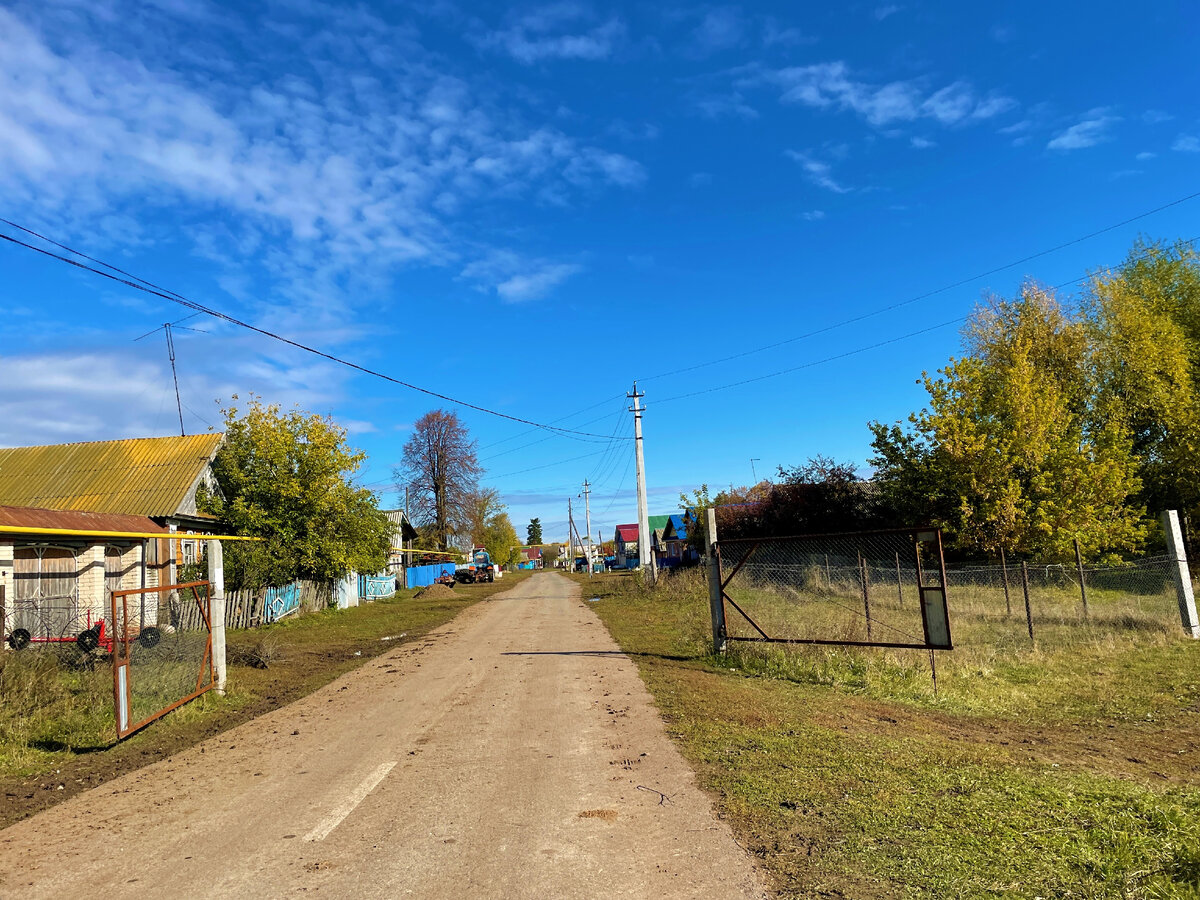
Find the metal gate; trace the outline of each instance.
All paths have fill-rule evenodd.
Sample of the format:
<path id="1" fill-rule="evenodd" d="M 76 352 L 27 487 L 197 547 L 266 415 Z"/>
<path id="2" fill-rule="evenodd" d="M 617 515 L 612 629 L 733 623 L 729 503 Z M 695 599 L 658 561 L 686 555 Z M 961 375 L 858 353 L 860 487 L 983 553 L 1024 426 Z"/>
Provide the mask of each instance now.
<path id="1" fill-rule="evenodd" d="M 111 596 L 111 653 L 113 664 L 114 706 L 117 737 L 121 739 L 208 691 L 214 685 L 209 581 L 112 591 Z"/>
<path id="2" fill-rule="evenodd" d="M 373 601 L 390 597 L 395 593 L 396 585 L 395 576 L 389 573 L 382 575 L 358 575 L 358 585 L 359 599 L 363 601 Z"/>
<path id="3" fill-rule="evenodd" d="M 946 581 L 940 530 L 926 528 L 823 535 L 721 540 L 715 546 L 724 640 L 775 643 L 846 645 L 926 649 L 952 649 L 945 585 Z M 730 620 L 727 607 L 739 614 Z"/>

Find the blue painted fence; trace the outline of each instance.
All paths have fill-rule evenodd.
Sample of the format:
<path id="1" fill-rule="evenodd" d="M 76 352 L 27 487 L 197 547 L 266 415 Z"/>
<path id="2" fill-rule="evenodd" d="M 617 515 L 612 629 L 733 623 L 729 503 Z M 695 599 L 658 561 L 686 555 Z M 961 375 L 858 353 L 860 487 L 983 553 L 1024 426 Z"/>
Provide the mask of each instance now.
<path id="1" fill-rule="evenodd" d="M 379 575 L 358 575 L 358 593 L 360 601 L 372 601 L 389 597 L 395 592 L 396 581 L 395 576 L 389 573 Z"/>
<path id="2" fill-rule="evenodd" d="M 411 567 L 407 567 L 407 586 L 412 587 L 427 586 L 433 584 L 436 578 L 445 572 L 453 576 L 455 571 L 455 565 L 451 563 L 440 563 Z"/>
<path id="3" fill-rule="evenodd" d="M 299 609 L 300 605 L 300 583 L 293 583 L 284 586 L 267 588 L 266 593 L 263 614 L 263 621 L 267 623 L 275 621 Z"/>

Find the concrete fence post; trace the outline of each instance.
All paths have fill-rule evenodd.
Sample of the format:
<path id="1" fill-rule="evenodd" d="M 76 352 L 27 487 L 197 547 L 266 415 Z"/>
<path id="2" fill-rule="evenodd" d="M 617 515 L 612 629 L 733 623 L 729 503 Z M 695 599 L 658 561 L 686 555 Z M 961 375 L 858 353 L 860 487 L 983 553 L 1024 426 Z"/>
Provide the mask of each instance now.
<path id="1" fill-rule="evenodd" d="M 705 546 L 708 571 L 710 603 L 713 637 L 713 649 L 715 654 L 725 653 L 726 649 L 726 631 L 725 612 L 722 591 L 722 577 L 717 544 L 717 528 L 715 508 L 709 508 L 706 512 Z"/>
<path id="2" fill-rule="evenodd" d="M 1168 555 L 1171 561 L 1171 571 L 1175 584 L 1182 625 L 1193 639 L 1200 639 L 1200 621 L 1197 616 L 1197 609 L 1177 510 L 1169 510 L 1162 513 L 1161 522 L 1166 538 Z"/>
<path id="3" fill-rule="evenodd" d="M 227 673 L 226 658 L 226 602 L 223 575 L 223 557 L 222 546 L 219 540 L 208 540 L 207 548 L 208 579 L 210 583 L 210 618 L 212 629 L 212 655 L 215 680 L 215 690 L 220 696 L 225 694 Z"/>

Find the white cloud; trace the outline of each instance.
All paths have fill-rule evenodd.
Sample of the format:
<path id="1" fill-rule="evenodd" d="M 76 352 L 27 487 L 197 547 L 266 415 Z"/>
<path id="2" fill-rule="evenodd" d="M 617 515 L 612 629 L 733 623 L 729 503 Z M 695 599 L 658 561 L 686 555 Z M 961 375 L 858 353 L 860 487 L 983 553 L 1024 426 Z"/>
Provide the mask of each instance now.
<path id="1" fill-rule="evenodd" d="M 483 291 L 493 291 L 506 302 L 524 302 L 541 298 L 573 276 L 583 271 L 583 266 L 575 263 L 567 263 L 536 259 L 527 259 L 508 251 L 494 252 L 484 259 L 473 262 L 463 269 L 461 277 L 476 284 Z"/>
<path id="2" fill-rule="evenodd" d="M 822 210 L 812 210 L 801 213 L 801 217 L 807 221 L 818 221 L 823 219 L 826 217 L 826 213 Z"/>
<path id="3" fill-rule="evenodd" d="M 1192 135 L 1180 134 L 1172 144 L 1171 149 L 1178 152 L 1200 152 L 1200 138 Z"/>
<path id="4" fill-rule="evenodd" d="M 1155 109 L 1149 109 L 1144 112 L 1142 116 L 1143 121 L 1148 124 L 1158 124 L 1173 120 L 1174 116 L 1164 111 Z"/>
<path id="5" fill-rule="evenodd" d="M 919 136 L 915 136 L 910 139 L 910 144 L 913 148 L 920 149 L 928 149 L 936 146 L 936 142 Z"/>
<path id="6" fill-rule="evenodd" d="M 895 4 L 890 4 L 879 7 L 874 10 L 874 16 L 877 21 L 882 21 L 899 12 L 902 11 L 903 7 Z"/>
<path id="7" fill-rule="evenodd" d="M 505 300 L 511 302 L 521 302 L 542 297 L 573 275 L 583 270 L 581 266 L 570 264 L 553 264 L 545 267 L 537 271 L 513 276 L 496 286 L 497 293 Z"/>
<path id="8" fill-rule="evenodd" d="M 693 103 L 697 110 L 705 117 L 715 119 L 730 116 L 752 119 L 758 118 L 759 114 L 745 99 L 740 92 L 734 92 L 701 96 L 693 99 Z"/>
<path id="9" fill-rule="evenodd" d="M 1011 98 L 996 94 L 981 97 L 969 83 L 959 81 L 930 92 L 921 80 L 904 80 L 881 84 L 873 84 L 854 78 L 846 62 L 839 61 L 769 70 L 750 68 L 736 81 L 740 87 L 769 84 L 781 90 L 781 101 L 821 109 L 832 109 L 854 112 L 876 127 L 931 118 L 942 125 L 953 125 L 992 118 L 1017 106 Z"/>
<path id="10" fill-rule="evenodd" d="M 525 14 L 509 27 L 489 34 L 477 40 L 480 46 L 501 49 L 519 62 L 527 65 L 546 60 L 556 59 L 563 60 L 572 59 L 596 61 L 610 57 L 620 42 L 625 38 L 626 28 L 619 19 L 613 18 L 592 27 L 582 27 L 591 17 L 590 11 L 579 3 L 563 2 L 541 7 Z"/>
<path id="11" fill-rule="evenodd" d="M 721 7 L 708 10 L 693 31 L 691 37 L 695 49 L 700 53 L 705 55 L 741 46 L 745 40 L 747 25 L 742 13 L 736 7 Z"/>
<path id="12" fill-rule="evenodd" d="M 229 268 L 224 284 L 248 285 L 243 268 L 252 263 L 277 291 L 271 301 L 256 301 L 256 314 L 313 328 L 338 326 L 354 297 L 382 287 L 395 267 L 415 264 L 459 267 L 490 252 L 487 237 L 475 238 L 474 215 L 480 204 L 544 199 L 563 204 L 606 187 L 631 188 L 645 182 L 645 169 L 629 157 L 577 139 L 550 125 L 527 124 L 520 110 L 480 99 L 489 92 L 448 71 L 403 28 L 393 28 L 365 11 L 312 5 L 306 16 L 270 33 L 288 35 L 281 48 L 265 41 L 258 56 L 215 78 L 222 50 L 214 42 L 211 67 L 182 66 L 165 36 L 154 29 L 104 25 L 99 6 L 71 8 L 73 29 L 0 8 L 0 189 L 12 214 L 30 213 L 57 234 L 94 240 L 99 222 L 133 221 L 132 210 L 171 210 L 205 257 Z M 192 17 L 185 29 L 202 42 L 205 25 Z M 237 16 L 222 16 L 213 28 L 237 30 Z"/>
<path id="13" fill-rule="evenodd" d="M 1144 151 L 1138 153 L 1135 158 L 1139 161 L 1145 161 L 1156 158 L 1157 154 L 1152 152 Z"/>
<path id="14" fill-rule="evenodd" d="M 832 168 L 828 163 L 818 160 L 807 154 L 787 149 L 784 154 L 799 164 L 811 182 L 817 186 L 836 193 L 847 193 L 852 189 L 837 181 L 832 174 Z"/>
<path id="15" fill-rule="evenodd" d="M 143 343 L 113 351 L 31 353 L 18 356 L 0 356 L 0 383 L 20 387 L 0 393 L 0 446 L 23 446 L 51 443 L 178 434 L 179 421 L 170 369 L 163 346 Z M 211 338 L 186 339 L 178 344 L 179 378 L 185 428 L 194 434 L 222 424 L 215 399 L 227 401 L 235 393 L 255 393 L 270 402 L 314 408 L 326 407 L 344 386 L 346 373 L 331 364 L 298 356 L 295 350 L 273 347 L 269 356 L 257 351 L 252 340 L 226 337 L 218 376 L 197 370 L 205 358 L 202 349 Z"/>
<path id="16" fill-rule="evenodd" d="M 713 180 L 712 174 L 707 172 L 694 172 L 689 177 L 689 185 L 693 187 L 702 187 L 711 184 Z"/>
<path id="17" fill-rule="evenodd" d="M 1107 115 L 1105 109 L 1095 109 L 1088 113 L 1088 117 L 1063 131 L 1048 142 L 1047 149 L 1053 150 L 1066 151 L 1091 147 L 1110 139 L 1108 132 L 1112 125 L 1120 121 L 1119 117 Z"/>

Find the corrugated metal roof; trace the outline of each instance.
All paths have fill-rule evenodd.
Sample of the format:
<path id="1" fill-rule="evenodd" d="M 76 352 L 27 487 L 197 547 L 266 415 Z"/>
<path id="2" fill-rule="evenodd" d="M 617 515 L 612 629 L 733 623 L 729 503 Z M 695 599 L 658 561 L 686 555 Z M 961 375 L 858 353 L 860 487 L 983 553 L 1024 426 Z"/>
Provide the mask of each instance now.
<path id="1" fill-rule="evenodd" d="M 638 525 L 634 524 L 616 525 L 616 531 L 619 539 L 628 542 L 636 541 L 638 536 Z"/>
<path id="2" fill-rule="evenodd" d="M 22 507 L 0 506 L 0 526 L 140 533 L 153 532 L 168 533 L 167 529 L 147 517 L 82 511 L 69 511 Z"/>
<path id="3" fill-rule="evenodd" d="M 75 510 L 141 516 L 172 516 L 181 510 L 194 484 L 215 453 L 224 435 L 219 433 L 188 436 L 135 439 L 0 449 L 0 504 L 58 510 Z"/>

